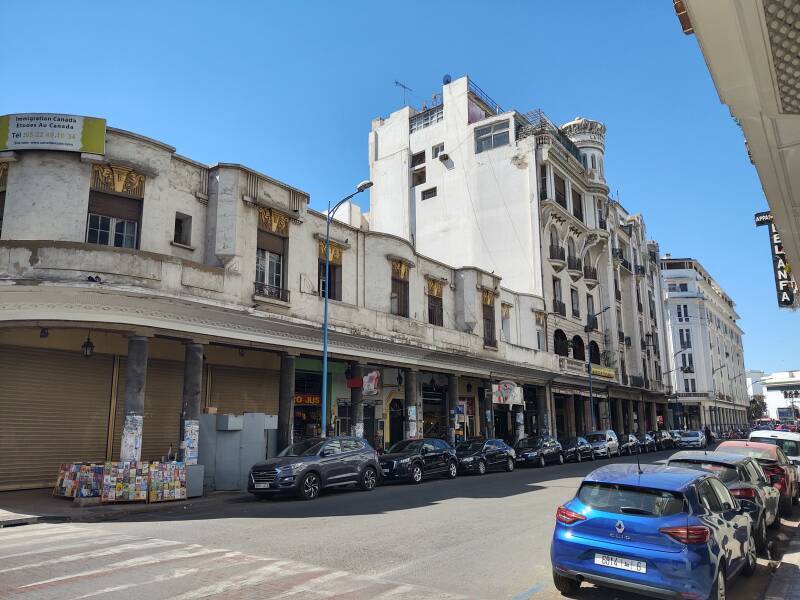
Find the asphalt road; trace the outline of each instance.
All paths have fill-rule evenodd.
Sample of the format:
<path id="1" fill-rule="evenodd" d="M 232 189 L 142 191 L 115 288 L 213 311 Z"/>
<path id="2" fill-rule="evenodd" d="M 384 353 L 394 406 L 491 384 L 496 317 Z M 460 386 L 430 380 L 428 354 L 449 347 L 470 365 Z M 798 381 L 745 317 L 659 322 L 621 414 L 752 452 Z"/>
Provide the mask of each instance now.
<path id="1" fill-rule="evenodd" d="M 571 498 L 582 477 L 607 460 L 476 476 L 461 476 L 455 480 L 431 480 L 419 485 L 389 483 L 371 492 L 344 490 L 328 493 L 309 503 L 291 499 L 259 500 L 246 495 L 226 495 L 179 510 L 163 510 L 153 514 L 130 516 L 113 522 L 69 524 L 77 538 L 98 539 L 111 548 L 122 535 L 136 556 L 122 563 L 112 562 L 101 552 L 99 557 L 80 555 L 65 564 L 62 555 L 44 555 L 31 562 L 30 549 L 37 550 L 24 528 L 0 530 L 0 599 L 9 591 L 15 598 L 56 596 L 21 596 L 18 588 L 56 592 L 49 580 L 69 578 L 71 573 L 104 570 L 116 574 L 112 584 L 98 579 L 97 574 L 68 582 L 74 587 L 59 590 L 58 597 L 110 597 L 126 587 L 152 582 L 137 597 L 216 597 L 216 591 L 231 591 L 214 583 L 227 578 L 242 583 L 252 571 L 267 574 L 237 588 L 251 589 L 253 596 L 237 592 L 236 597 L 320 598 L 325 597 L 371 598 L 385 592 L 391 598 L 434 598 L 457 597 L 524 600 L 561 597 L 552 586 L 549 549 L 556 507 Z M 259 561 L 276 561 L 304 583 L 303 594 L 277 585 L 274 597 L 255 590 L 278 567 L 264 567 Z M 767 561 L 762 560 L 756 577 L 738 580 L 730 596 L 735 600 L 761 596 L 768 577 Z M 361 592 L 323 592 L 328 580 L 342 582 L 361 577 Z M 584 586 L 578 596 L 587 600 L 636 597 Z M 70 546 L 70 532 L 44 530 L 39 534 L 51 547 Z M 642 456 L 644 462 L 662 461 L 670 452 Z M 198 553 L 199 566 L 179 552 Z M 180 594 L 194 576 L 193 593 Z M 24 552 L 4 550 L 9 540 Z M 16 538 L 4 541 L 4 531 L 16 531 Z M 215 560 L 218 555 L 231 562 L 229 568 Z M 147 559 L 157 551 L 168 560 Z M 64 557 L 86 549 L 65 549 Z M 134 569 L 142 564 L 149 570 L 145 574 Z M 120 564 L 134 571 L 120 572 Z M 169 560 L 184 561 L 177 566 Z"/>

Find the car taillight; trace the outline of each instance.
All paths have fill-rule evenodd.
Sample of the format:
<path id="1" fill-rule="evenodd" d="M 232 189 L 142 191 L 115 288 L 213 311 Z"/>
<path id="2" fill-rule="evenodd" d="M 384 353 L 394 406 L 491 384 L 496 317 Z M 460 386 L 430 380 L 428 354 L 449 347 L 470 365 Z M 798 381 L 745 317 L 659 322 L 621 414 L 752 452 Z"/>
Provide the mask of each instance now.
<path id="1" fill-rule="evenodd" d="M 679 527 L 674 527 L 662 528 L 658 531 L 665 534 L 679 542 L 685 544 L 698 544 L 707 542 L 710 536 L 710 529 L 704 526 L 683 526 Z"/>
<path id="2" fill-rule="evenodd" d="M 756 495 L 755 489 L 751 488 L 736 488 L 729 490 L 732 496 L 742 499 L 754 499 Z"/>
<path id="3" fill-rule="evenodd" d="M 558 522 L 569 525 L 579 521 L 587 520 L 584 515 L 575 512 L 568 509 L 561 505 L 557 510 L 556 514 L 556 518 Z"/>

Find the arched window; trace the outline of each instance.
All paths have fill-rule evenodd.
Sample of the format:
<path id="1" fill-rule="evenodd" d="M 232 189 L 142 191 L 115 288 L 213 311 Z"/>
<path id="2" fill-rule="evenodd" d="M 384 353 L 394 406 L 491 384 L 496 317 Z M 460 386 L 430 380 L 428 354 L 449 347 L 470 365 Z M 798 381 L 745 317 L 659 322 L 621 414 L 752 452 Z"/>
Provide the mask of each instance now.
<path id="1" fill-rule="evenodd" d="M 554 351 L 557 355 L 562 356 L 568 356 L 568 346 L 567 339 L 565 334 L 562 330 L 558 329 L 554 333 Z"/>
<path id="2" fill-rule="evenodd" d="M 601 362 L 600 357 L 600 352 L 598 344 L 594 341 L 590 341 L 589 346 L 589 359 L 592 364 L 600 365 Z"/>
<path id="3" fill-rule="evenodd" d="M 584 361 L 585 359 L 585 348 L 583 340 L 580 336 L 577 335 L 572 338 L 572 351 L 574 359 Z"/>
<path id="4" fill-rule="evenodd" d="M 567 242 L 568 256 L 570 258 L 575 258 L 576 255 L 575 244 L 572 238 L 570 237 Z"/>
<path id="5" fill-rule="evenodd" d="M 553 249 L 559 247 L 559 240 L 558 233 L 555 226 L 551 226 L 550 231 L 550 244 Z"/>

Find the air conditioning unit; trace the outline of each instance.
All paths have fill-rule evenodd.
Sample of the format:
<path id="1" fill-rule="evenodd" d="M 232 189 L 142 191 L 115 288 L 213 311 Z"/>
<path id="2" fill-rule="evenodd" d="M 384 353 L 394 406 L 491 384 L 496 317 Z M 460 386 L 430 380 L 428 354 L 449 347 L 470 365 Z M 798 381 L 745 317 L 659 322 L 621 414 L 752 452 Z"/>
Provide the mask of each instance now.
<path id="1" fill-rule="evenodd" d="M 450 159 L 448 154 L 443 152 L 438 155 L 438 159 L 442 162 L 445 162 Z"/>

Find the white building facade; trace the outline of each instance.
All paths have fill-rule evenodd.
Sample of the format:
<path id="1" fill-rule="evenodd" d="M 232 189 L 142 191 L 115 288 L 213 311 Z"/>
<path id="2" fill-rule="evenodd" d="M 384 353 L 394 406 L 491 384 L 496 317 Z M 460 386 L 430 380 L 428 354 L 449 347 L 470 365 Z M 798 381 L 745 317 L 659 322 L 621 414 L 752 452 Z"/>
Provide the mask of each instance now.
<path id="1" fill-rule="evenodd" d="M 678 412 L 682 426 L 695 428 L 707 425 L 719 430 L 746 424 L 749 399 L 744 362 L 742 338 L 743 332 L 739 326 L 734 302 L 696 259 L 664 257 L 660 263 L 666 297 L 670 352 L 675 365 L 671 377 L 678 399 Z"/>
<path id="2" fill-rule="evenodd" d="M 749 392 L 751 396 L 758 395 L 763 396 L 767 406 L 767 416 L 773 419 L 779 420 L 787 424 L 795 424 L 800 415 L 800 371 L 793 371 L 777 372 L 768 374 L 760 371 L 748 371 Z"/>

